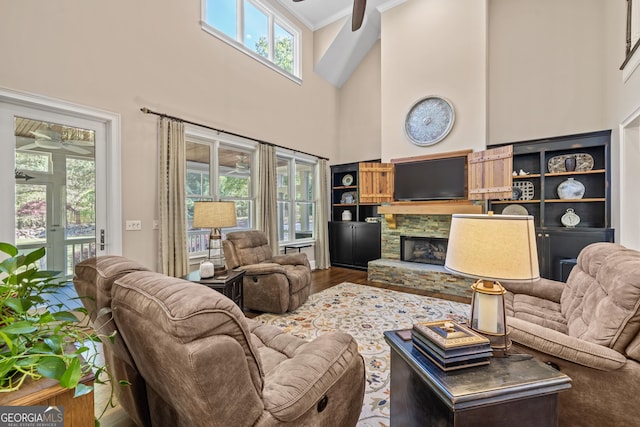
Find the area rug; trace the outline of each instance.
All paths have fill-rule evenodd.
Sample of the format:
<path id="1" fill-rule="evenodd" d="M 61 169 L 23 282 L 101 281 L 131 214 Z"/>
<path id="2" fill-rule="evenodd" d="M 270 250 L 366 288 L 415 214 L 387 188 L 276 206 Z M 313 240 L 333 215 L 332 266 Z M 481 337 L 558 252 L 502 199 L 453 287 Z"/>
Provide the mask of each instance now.
<path id="1" fill-rule="evenodd" d="M 359 351 L 364 357 L 366 368 L 366 385 L 363 405 L 358 427 L 378 427 L 389 426 L 390 406 L 390 350 L 383 337 L 383 331 L 411 328 L 414 322 L 445 319 L 451 319 L 463 323 L 468 317 L 469 305 L 450 301 L 350 283 L 342 283 L 321 292 L 311 295 L 306 302 L 294 311 L 283 315 L 267 314 L 260 315 L 255 319 L 273 325 L 308 341 L 328 331 L 339 331 L 351 334 L 358 341 Z"/>

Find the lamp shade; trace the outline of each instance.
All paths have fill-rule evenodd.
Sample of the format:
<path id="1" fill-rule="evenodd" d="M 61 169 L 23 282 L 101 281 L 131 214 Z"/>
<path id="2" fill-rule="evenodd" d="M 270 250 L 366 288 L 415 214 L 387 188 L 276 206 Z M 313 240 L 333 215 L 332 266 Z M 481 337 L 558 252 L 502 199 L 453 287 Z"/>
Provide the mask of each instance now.
<path id="1" fill-rule="evenodd" d="M 236 218 L 235 203 L 230 201 L 198 201 L 194 203 L 194 213 L 193 226 L 199 228 L 219 228 L 236 226 L 237 224 Z"/>
<path id="2" fill-rule="evenodd" d="M 539 279 L 539 270 L 535 232 L 535 228 L 532 216 L 508 215 L 492 215 L 455 214 L 452 218 L 445 267 L 450 272 L 464 276 L 494 281 L 507 280 L 533 281 Z"/>

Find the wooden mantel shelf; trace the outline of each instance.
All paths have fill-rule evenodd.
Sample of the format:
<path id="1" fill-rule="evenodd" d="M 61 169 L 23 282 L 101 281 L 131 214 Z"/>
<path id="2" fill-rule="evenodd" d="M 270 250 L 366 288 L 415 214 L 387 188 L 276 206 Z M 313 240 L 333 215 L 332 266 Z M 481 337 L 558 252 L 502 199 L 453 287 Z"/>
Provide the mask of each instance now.
<path id="1" fill-rule="evenodd" d="M 464 214 L 479 214 L 483 213 L 483 206 L 468 200 L 456 201 L 413 202 L 394 202 L 388 205 L 383 205 L 379 206 L 377 212 L 384 215 L 390 229 L 396 229 L 396 215 L 441 215 Z"/>

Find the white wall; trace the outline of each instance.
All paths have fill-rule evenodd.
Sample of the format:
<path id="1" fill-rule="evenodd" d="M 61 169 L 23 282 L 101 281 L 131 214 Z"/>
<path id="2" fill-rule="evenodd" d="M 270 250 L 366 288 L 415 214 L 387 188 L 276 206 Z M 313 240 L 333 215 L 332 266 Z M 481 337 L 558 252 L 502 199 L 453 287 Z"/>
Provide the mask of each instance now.
<path id="1" fill-rule="evenodd" d="M 612 169 L 615 173 L 611 184 L 613 199 L 613 225 L 616 230 L 616 240 L 626 246 L 640 250 L 640 222 L 637 217 L 640 210 L 640 197 L 638 197 L 638 184 L 640 180 L 640 112 L 640 68 L 636 69 L 627 80 L 623 80 L 623 73 L 619 68 L 625 59 L 626 2 L 608 2 L 603 14 L 606 47 L 603 60 L 604 65 L 606 117 L 607 126 L 613 129 L 612 162 Z M 627 126 L 621 131 L 621 125 Z"/>
<path id="2" fill-rule="evenodd" d="M 493 144 L 594 131 L 608 128 L 605 116 L 604 78 L 605 64 L 603 60 L 605 51 L 604 40 L 603 10 L 608 2 L 601 0 L 489 0 L 489 143 Z"/>
<path id="3" fill-rule="evenodd" d="M 384 161 L 396 158 L 467 149 L 482 150 L 486 144 L 486 107 L 487 103 L 486 86 L 487 77 L 486 66 L 487 42 L 486 38 L 487 0 L 411 0 L 385 12 L 382 17 L 381 52 L 382 127 L 381 132 L 381 156 Z M 455 124 L 449 136 L 442 141 L 430 147 L 422 147 L 412 144 L 404 132 L 405 116 L 415 102 L 428 95 L 442 96 L 452 101 L 456 116 Z"/>
<path id="4" fill-rule="evenodd" d="M 121 114 L 122 122 L 123 219 L 142 219 L 142 232 L 123 231 L 123 253 L 149 266 L 155 266 L 157 247 L 152 222 L 156 217 L 156 117 L 139 112 L 142 106 L 219 128 L 330 158 L 335 158 L 337 131 L 337 89 L 313 74 L 313 34 L 308 30 L 303 32 L 303 85 L 298 85 L 200 29 L 200 1 L 141 0 L 132 2 L 124 0 L 96 1 L 72 0 L 43 2 L 0 0 L 0 51 L 3 55 L 0 70 L 0 87 L 48 96 Z M 13 146 L 4 145 L 0 148 L 2 155 L 13 156 Z"/>

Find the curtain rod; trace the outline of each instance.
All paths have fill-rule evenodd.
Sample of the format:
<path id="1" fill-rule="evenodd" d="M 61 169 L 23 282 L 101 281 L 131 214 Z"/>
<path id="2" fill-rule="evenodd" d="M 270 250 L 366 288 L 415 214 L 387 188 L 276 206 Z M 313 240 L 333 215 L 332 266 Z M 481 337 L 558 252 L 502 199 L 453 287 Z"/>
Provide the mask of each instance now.
<path id="1" fill-rule="evenodd" d="M 315 157 L 320 159 L 329 160 L 328 158 L 321 156 L 316 155 L 302 151 L 293 149 L 265 141 L 231 132 L 216 128 L 203 124 L 184 119 L 174 116 L 163 113 L 156 112 L 151 110 L 146 107 L 142 107 L 140 110 L 146 114 L 153 114 L 158 116 L 167 118 L 215 131 L 226 134 L 251 140 L 259 143 L 293 151 L 299 153 Z"/>

